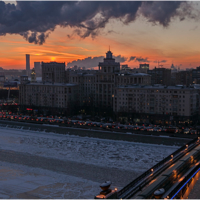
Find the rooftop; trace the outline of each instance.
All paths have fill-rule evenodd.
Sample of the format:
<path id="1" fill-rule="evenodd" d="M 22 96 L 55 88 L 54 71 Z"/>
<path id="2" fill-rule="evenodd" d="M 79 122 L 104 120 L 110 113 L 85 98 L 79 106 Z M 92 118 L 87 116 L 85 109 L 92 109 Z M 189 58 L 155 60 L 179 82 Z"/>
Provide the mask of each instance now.
<path id="1" fill-rule="evenodd" d="M 198 89 L 197 87 L 187 87 L 182 85 L 172 86 L 167 86 L 158 84 L 154 85 L 141 85 L 135 84 L 133 85 L 120 86 L 117 88 L 136 88 L 151 89 L 169 89 L 173 90 L 173 89 L 177 90 L 178 89 L 185 89 L 189 90 L 187 89 L 191 90 Z"/>
<path id="2" fill-rule="evenodd" d="M 69 86 L 67 87 L 72 86 L 77 86 L 77 84 L 63 83 L 57 83 L 43 82 L 31 82 L 26 84 L 27 85 L 35 85 L 40 86 L 44 85 L 51 86 Z"/>
<path id="3" fill-rule="evenodd" d="M 125 73 L 122 72 L 117 75 L 121 76 L 119 75 L 124 76 L 151 76 L 151 75 L 144 73 L 137 73 L 123 72 Z"/>

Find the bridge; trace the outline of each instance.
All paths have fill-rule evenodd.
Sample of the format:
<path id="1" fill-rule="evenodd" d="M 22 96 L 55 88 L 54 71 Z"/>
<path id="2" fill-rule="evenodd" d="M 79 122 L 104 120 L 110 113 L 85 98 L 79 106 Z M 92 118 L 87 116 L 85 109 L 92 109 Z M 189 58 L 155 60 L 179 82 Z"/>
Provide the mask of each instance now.
<path id="1" fill-rule="evenodd" d="M 111 199 L 161 199 L 178 199 L 176 198 L 186 199 L 193 188 L 194 185 L 200 176 L 200 137 L 199 137 L 192 140 L 158 163 L 138 177 L 123 188 L 118 191 L 109 189 L 109 184 L 111 183 L 107 182 L 101 185 L 102 190 L 99 195 L 95 196 L 96 199 L 106 198 Z"/>

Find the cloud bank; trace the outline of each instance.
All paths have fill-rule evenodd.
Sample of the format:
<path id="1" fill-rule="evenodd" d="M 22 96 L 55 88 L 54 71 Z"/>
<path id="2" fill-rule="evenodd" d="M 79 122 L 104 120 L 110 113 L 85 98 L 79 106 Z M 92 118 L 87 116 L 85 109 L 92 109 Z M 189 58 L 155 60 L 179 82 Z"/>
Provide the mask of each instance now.
<path id="1" fill-rule="evenodd" d="M 0 36 L 8 34 L 19 34 L 30 43 L 40 44 L 40 45 L 44 43 L 50 32 L 54 31 L 56 26 L 67 27 L 71 27 L 75 29 L 74 33 L 78 35 L 82 38 L 89 37 L 89 36 L 94 37 L 99 34 L 99 31 L 104 28 L 110 19 L 114 19 L 121 20 L 125 25 L 136 20 L 138 16 L 144 16 L 151 23 L 161 25 L 164 27 L 168 26 L 173 18 L 177 17 L 181 20 L 185 20 L 187 18 L 197 18 L 197 15 L 192 14 L 191 2 L 179 2 L 170 1 L 166 2 L 162 1 L 151 2 L 131 1 L 115 1 L 117 2 L 109 1 L 105 2 L 97 1 L 92 2 L 82 1 L 77 2 L 73 1 L 18 1 L 14 4 L 6 3 L 0 0 Z"/>

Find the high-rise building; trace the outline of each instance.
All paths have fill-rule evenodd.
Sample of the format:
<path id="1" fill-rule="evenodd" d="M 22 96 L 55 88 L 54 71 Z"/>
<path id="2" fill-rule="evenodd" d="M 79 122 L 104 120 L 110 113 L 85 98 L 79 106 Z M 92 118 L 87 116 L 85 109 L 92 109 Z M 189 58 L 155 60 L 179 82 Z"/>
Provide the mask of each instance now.
<path id="1" fill-rule="evenodd" d="M 200 66 L 198 67 L 195 68 L 197 69 L 193 69 L 192 72 L 192 77 L 193 83 L 198 84 L 200 83 Z"/>
<path id="2" fill-rule="evenodd" d="M 112 56 L 112 52 L 110 51 L 109 50 L 106 54 L 106 58 L 104 58 L 104 62 L 99 62 L 99 70 L 96 74 L 96 95 L 95 99 L 96 101 L 96 105 L 102 107 L 112 107 L 114 94 L 115 80 L 115 74 L 120 73 L 120 64 L 119 62 L 115 62 L 115 60 Z"/>
<path id="3" fill-rule="evenodd" d="M 21 104 L 30 105 L 34 102 L 34 106 L 38 104 L 41 98 L 48 99 L 38 105 L 39 106 L 50 105 L 55 108 L 58 104 L 53 101 L 49 104 L 50 100 L 59 98 L 53 93 L 57 92 L 62 101 L 65 99 L 65 94 L 61 86 L 63 87 L 73 85 L 71 86 L 75 86 L 70 89 L 76 88 L 78 96 L 77 97 L 79 101 L 80 105 L 95 105 L 95 107 L 106 107 L 112 109 L 114 96 L 115 87 L 119 86 L 132 84 L 143 85 L 149 85 L 151 82 L 151 76 L 147 74 L 141 73 L 132 73 L 128 71 L 120 71 L 120 63 L 115 61 L 115 60 L 112 56 L 112 52 L 108 51 L 103 61 L 99 63 L 99 70 L 77 70 L 69 69 L 65 71 L 65 63 L 60 63 L 54 62 L 46 63 L 42 62 L 42 82 L 37 82 L 35 76 L 34 69 L 31 75 L 32 78 L 30 83 L 25 81 L 21 84 L 20 100 Z M 35 72 L 40 63 L 34 63 Z M 58 105 L 64 107 L 67 104 L 60 102 L 62 105 Z M 48 93 L 52 90 L 52 98 Z M 57 91 L 55 86 L 59 86 L 60 89 Z M 36 94 L 42 91 L 42 96 Z M 40 91 L 36 88 L 39 87 L 42 89 Z M 25 93 L 29 93 L 30 96 L 28 97 Z M 24 82 L 27 86 L 22 86 Z M 36 95 L 37 97 L 33 102 Z"/>
<path id="4" fill-rule="evenodd" d="M 30 74 L 30 55 L 28 54 L 26 54 L 26 75 L 29 76 Z"/>
<path id="5" fill-rule="evenodd" d="M 175 72 L 176 77 L 175 81 L 176 85 L 182 85 L 191 86 L 189 85 L 193 84 L 192 75 L 192 71 L 180 71 L 176 73 Z"/>
<path id="6" fill-rule="evenodd" d="M 171 69 L 163 68 L 157 68 L 155 67 L 154 69 L 150 70 L 148 70 L 148 74 L 152 75 L 151 76 L 151 84 L 158 84 L 169 85 L 167 86 L 171 85 Z"/>
<path id="7" fill-rule="evenodd" d="M 34 67 L 36 75 L 36 77 L 41 77 L 42 76 L 41 63 L 39 62 L 34 62 Z"/>
<path id="8" fill-rule="evenodd" d="M 65 81 L 65 63 L 60 63 L 54 62 L 46 63 L 42 62 L 42 79 L 44 82 L 59 83 L 64 83 Z"/>

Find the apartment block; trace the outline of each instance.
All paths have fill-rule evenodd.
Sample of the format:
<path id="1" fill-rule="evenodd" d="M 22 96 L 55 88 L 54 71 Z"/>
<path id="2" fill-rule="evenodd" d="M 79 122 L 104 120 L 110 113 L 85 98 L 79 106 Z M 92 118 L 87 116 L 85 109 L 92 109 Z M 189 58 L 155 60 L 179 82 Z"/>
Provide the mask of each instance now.
<path id="1" fill-rule="evenodd" d="M 73 103 L 77 102 L 78 96 L 78 85 L 73 84 L 47 83 L 40 83 L 36 82 L 34 83 L 28 82 L 30 83 L 20 84 L 19 89 L 19 101 L 21 105 L 30 106 L 52 107 L 63 108 L 67 108 Z"/>
<path id="2" fill-rule="evenodd" d="M 191 116 L 196 114 L 198 110 L 198 91 L 197 89 L 184 86 L 166 86 L 160 85 L 148 86 L 131 85 L 127 86 L 120 86 L 115 89 L 115 95 L 113 109 L 116 112 L 142 113 L 156 114 L 165 115 L 167 114 L 175 116 Z"/>
<path id="3" fill-rule="evenodd" d="M 65 63 L 60 63 L 54 62 L 46 63 L 42 62 L 42 80 L 43 82 L 58 83 L 64 83 L 65 81 Z"/>
<path id="4" fill-rule="evenodd" d="M 156 68 L 156 67 L 152 70 L 148 70 L 148 74 L 152 75 L 151 76 L 151 84 L 160 84 L 167 85 L 167 86 L 171 85 L 171 69 L 163 68 Z"/>
<path id="5" fill-rule="evenodd" d="M 193 84 L 192 75 L 192 71 L 180 71 L 176 73 L 176 80 L 175 78 L 176 82 L 175 80 L 176 86 L 177 84 L 189 86 L 192 84 Z"/>

